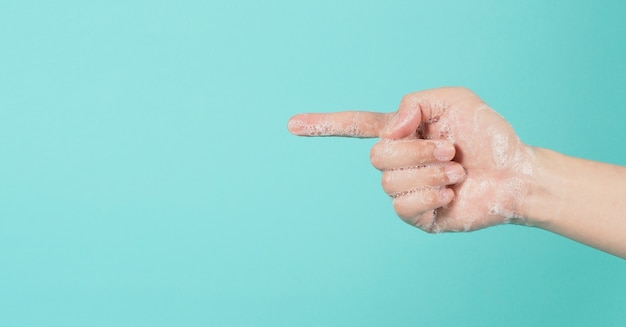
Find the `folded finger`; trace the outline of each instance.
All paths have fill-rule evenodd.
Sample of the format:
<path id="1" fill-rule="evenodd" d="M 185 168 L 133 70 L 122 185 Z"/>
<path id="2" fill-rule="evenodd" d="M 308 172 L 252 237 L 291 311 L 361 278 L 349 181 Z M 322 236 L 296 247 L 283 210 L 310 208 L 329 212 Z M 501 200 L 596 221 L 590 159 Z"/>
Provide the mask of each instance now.
<path id="1" fill-rule="evenodd" d="M 417 139 L 413 140 L 391 141 L 386 140 L 379 142 L 372 147 L 370 154 L 371 163 L 376 168 L 380 170 L 402 168 L 438 162 L 444 162 L 452 160 L 456 153 L 454 145 L 450 142 L 446 140 L 430 140 Z"/>
<path id="2" fill-rule="evenodd" d="M 390 195 L 399 193 L 404 191 L 426 186 L 433 187 L 445 186 L 457 183 L 465 177 L 465 170 L 459 163 L 453 162 L 447 162 L 447 163 L 427 165 L 417 166 L 407 168 L 384 171 L 382 175 L 382 186 L 385 192 Z"/>
<path id="3" fill-rule="evenodd" d="M 454 196 L 454 192 L 450 188 L 442 187 L 437 187 L 435 188 L 429 187 L 406 191 L 395 195 L 394 194 L 393 206 L 398 216 L 409 224 L 420 227 L 424 222 L 419 220 L 425 212 L 434 210 L 447 205 L 451 202 Z"/>

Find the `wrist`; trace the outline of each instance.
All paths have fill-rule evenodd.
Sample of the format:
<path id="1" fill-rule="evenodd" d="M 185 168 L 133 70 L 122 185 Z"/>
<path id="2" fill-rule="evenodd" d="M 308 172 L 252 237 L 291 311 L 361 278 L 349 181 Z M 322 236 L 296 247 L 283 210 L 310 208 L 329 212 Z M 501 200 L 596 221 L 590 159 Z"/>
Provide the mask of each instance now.
<path id="1" fill-rule="evenodd" d="M 524 219 L 526 225 L 545 229 L 549 229 L 561 215 L 565 201 L 566 192 L 565 191 L 573 187 L 572 182 L 567 171 L 565 162 L 567 157 L 551 150 L 533 147 L 534 158 L 532 174 L 529 176 L 527 194 L 519 204 L 520 212 Z"/>

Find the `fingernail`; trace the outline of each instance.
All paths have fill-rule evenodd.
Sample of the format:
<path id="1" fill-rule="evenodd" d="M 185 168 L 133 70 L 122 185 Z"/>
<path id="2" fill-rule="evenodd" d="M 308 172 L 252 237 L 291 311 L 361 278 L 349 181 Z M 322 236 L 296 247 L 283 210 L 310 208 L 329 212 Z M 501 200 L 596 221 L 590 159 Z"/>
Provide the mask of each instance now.
<path id="1" fill-rule="evenodd" d="M 455 164 L 454 165 L 450 165 L 445 168 L 445 173 L 450 183 L 455 183 L 461 180 L 461 178 L 465 175 L 465 171 L 462 166 Z"/>
<path id="2" fill-rule="evenodd" d="M 454 145 L 449 142 L 441 142 L 437 144 L 436 143 L 436 147 L 433 153 L 434 156 L 437 160 L 442 161 L 447 161 L 452 160 L 455 154 L 455 150 Z"/>

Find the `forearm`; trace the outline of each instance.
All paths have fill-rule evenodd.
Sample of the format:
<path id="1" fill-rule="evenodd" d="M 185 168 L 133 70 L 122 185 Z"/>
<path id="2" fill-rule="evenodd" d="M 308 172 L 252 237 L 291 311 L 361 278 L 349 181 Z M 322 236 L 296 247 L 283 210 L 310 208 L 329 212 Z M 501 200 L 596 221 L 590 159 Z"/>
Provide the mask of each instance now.
<path id="1" fill-rule="evenodd" d="M 528 195 L 522 204 L 522 212 L 529 224 L 545 229 L 626 259 L 626 167 L 617 166 L 570 157 L 544 149 L 535 149 L 536 163 L 532 185 Z"/>

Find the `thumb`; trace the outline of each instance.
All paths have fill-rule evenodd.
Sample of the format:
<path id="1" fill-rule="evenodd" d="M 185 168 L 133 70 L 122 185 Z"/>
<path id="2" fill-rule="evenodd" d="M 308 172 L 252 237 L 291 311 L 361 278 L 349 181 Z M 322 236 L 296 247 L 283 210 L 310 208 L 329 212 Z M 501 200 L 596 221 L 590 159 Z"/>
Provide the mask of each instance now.
<path id="1" fill-rule="evenodd" d="M 399 108 L 385 128 L 381 133 L 381 138 L 392 139 L 400 139 L 412 136 L 417 130 L 422 122 L 423 115 L 421 103 L 411 104 L 406 104 L 404 99 Z"/>
<path id="2" fill-rule="evenodd" d="M 381 138 L 394 139 L 406 138 L 414 135 L 422 123 L 429 122 L 438 119 L 445 111 L 446 103 L 457 103 L 467 101 L 468 92 L 461 88 L 440 88 L 411 93 L 403 97 L 397 112 L 390 120 L 381 133 Z"/>

